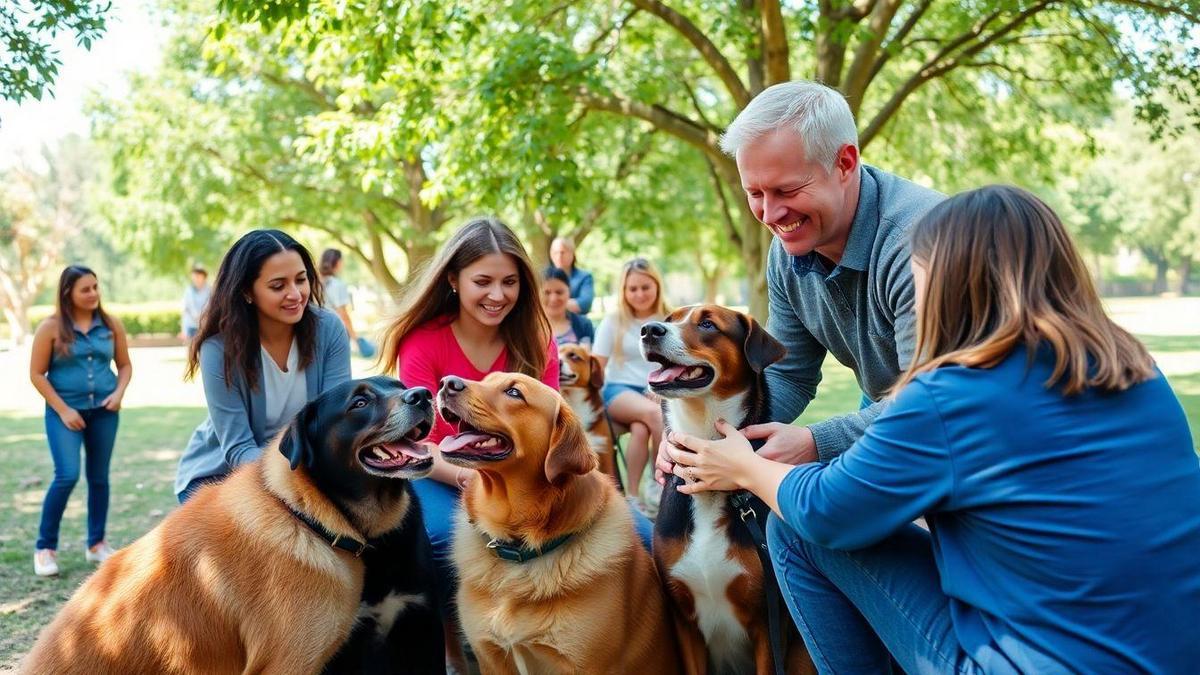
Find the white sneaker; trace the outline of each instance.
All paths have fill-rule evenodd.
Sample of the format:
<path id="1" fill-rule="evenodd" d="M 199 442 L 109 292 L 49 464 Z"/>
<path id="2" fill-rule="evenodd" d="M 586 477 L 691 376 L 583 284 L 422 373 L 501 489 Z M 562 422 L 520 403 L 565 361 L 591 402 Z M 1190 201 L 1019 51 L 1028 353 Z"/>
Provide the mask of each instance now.
<path id="1" fill-rule="evenodd" d="M 104 541 L 103 541 L 87 549 L 85 557 L 88 562 L 98 563 L 102 563 L 116 552 Z"/>
<path id="2" fill-rule="evenodd" d="M 55 576 L 59 574 L 59 568 L 57 564 L 57 560 L 56 551 L 52 549 L 40 549 L 35 552 L 34 559 L 34 571 L 37 576 Z"/>

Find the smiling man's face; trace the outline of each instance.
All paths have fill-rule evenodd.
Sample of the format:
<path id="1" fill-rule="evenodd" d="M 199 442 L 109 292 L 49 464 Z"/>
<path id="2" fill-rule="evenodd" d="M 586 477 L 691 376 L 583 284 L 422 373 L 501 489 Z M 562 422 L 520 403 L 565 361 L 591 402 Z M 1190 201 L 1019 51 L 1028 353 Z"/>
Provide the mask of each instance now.
<path id="1" fill-rule="evenodd" d="M 803 143 L 793 130 L 779 129 L 748 143 L 737 151 L 736 162 L 751 212 L 778 237 L 789 256 L 804 256 L 816 250 L 835 262 L 841 257 L 857 205 L 858 189 L 858 155 L 855 146 L 847 145 L 839 150 L 835 167 L 826 167 L 806 157 Z"/>

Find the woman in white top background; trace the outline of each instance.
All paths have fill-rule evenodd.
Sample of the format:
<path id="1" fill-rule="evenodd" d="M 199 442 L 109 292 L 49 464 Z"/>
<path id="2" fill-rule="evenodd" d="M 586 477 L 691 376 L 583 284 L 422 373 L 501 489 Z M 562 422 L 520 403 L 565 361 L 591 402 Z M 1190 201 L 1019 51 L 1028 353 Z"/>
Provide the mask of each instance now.
<path id="1" fill-rule="evenodd" d="M 630 439 L 626 449 L 626 487 L 629 498 L 640 503 L 639 487 L 650 447 L 657 447 L 662 433 L 663 423 L 660 405 L 648 388 L 648 375 L 656 367 L 642 357 L 640 346 L 640 331 L 645 322 L 664 319 L 668 311 L 663 295 L 661 274 L 646 258 L 636 258 L 624 264 L 618 282 L 618 313 L 606 315 L 597 329 L 593 351 L 605 368 L 605 384 L 601 393 L 611 419 L 630 428 Z"/>
<path id="2" fill-rule="evenodd" d="M 339 316 L 351 340 L 358 347 L 360 355 L 364 358 L 372 358 L 376 352 L 375 346 L 363 336 L 359 335 L 354 328 L 352 319 L 349 312 L 353 305 L 349 288 L 339 276 L 344 266 L 343 255 L 339 249 L 329 248 L 322 253 L 319 265 L 319 271 L 324 289 L 324 305 Z"/>

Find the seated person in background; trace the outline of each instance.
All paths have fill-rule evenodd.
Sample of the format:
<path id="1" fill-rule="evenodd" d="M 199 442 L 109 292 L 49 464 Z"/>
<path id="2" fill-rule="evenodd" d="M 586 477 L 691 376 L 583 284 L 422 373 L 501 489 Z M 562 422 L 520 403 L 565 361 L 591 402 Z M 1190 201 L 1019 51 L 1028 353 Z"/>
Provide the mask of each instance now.
<path id="1" fill-rule="evenodd" d="M 558 345 L 575 344 L 589 346 L 593 343 L 594 331 L 593 324 L 588 318 L 567 309 L 570 298 L 569 282 L 566 274 L 560 269 L 551 266 L 544 271 L 541 293 L 541 303 L 551 326 L 555 341 Z"/>
<path id="2" fill-rule="evenodd" d="M 550 256 L 553 267 L 561 270 L 566 274 L 570 291 L 567 306 L 569 311 L 584 315 L 590 313 L 594 298 L 594 282 L 591 273 L 581 270 L 577 268 L 575 255 L 576 247 L 572 239 L 565 237 L 558 237 L 553 240 L 550 249 Z"/>
<path id="3" fill-rule="evenodd" d="M 623 266 L 618 285 L 618 312 L 605 316 L 597 331 L 593 352 L 604 367 L 605 373 L 602 396 L 612 421 L 630 427 L 630 438 L 626 451 L 626 488 L 629 499 L 642 507 L 639 487 L 648 457 L 648 448 L 658 446 L 663 426 L 661 407 L 648 390 L 648 374 L 657 367 L 642 356 L 640 348 L 640 331 L 645 322 L 664 319 L 668 311 L 663 297 L 661 275 L 649 261 L 643 258 L 635 258 Z"/>
<path id="4" fill-rule="evenodd" d="M 769 504 L 768 542 L 779 583 L 810 651 L 824 673 L 887 673 L 892 657 L 908 673 L 1194 673 L 1200 658 L 1200 469 L 1185 414 L 1171 388 L 1142 344 L 1108 318 L 1088 271 L 1058 217 L 1038 198 L 1018 188 L 995 186 L 960 194 L 932 208 L 910 231 L 917 324 L 916 357 L 897 383 L 890 404 L 847 451 L 829 463 L 784 464 L 756 455 L 738 430 L 719 425 L 725 439 L 712 441 L 673 434 L 675 473 L 689 482 L 680 491 L 748 489 Z M 929 532 L 911 523 L 924 515 Z"/>

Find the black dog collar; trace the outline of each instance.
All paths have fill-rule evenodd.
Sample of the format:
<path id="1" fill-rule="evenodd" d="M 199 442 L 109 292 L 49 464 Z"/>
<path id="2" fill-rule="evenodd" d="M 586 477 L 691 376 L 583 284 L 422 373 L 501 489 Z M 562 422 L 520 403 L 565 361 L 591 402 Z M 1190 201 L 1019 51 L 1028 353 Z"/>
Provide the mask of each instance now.
<path id="1" fill-rule="evenodd" d="M 319 523 L 293 507 L 277 495 L 277 497 L 291 513 L 295 517 L 303 523 L 333 547 L 352 553 L 356 558 L 360 557 L 365 551 L 375 546 L 344 535 L 331 533 Z"/>
<path id="2" fill-rule="evenodd" d="M 522 546 L 514 542 L 502 540 L 484 535 L 484 539 L 487 540 L 486 547 L 491 550 L 501 559 L 519 563 L 525 562 L 546 554 L 556 549 L 572 537 L 574 533 L 569 533 L 555 538 L 547 542 L 541 548 L 531 548 Z"/>

